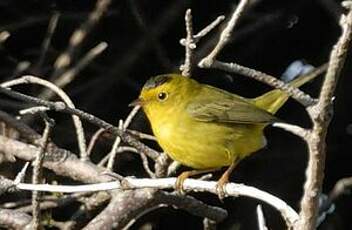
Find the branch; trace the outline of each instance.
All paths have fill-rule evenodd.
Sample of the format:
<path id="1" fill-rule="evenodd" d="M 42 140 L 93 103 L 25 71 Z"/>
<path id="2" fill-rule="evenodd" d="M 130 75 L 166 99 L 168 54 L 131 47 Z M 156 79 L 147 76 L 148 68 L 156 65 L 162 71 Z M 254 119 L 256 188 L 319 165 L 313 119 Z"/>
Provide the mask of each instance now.
<path id="1" fill-rule="evenodd" d="M 32 219 L 31 216 L 19 211 L 8 209 L 0 209 L 0 225 L 6 228 L 11 229 L 29 229 L 27 228 L 30 223 Z"/>
<path id="2" fill-rule="evenodd" d="M 65 155 L 64 160 L 60 161 L 44 161 L 43 166 L 53 171 L 57 175 L 70 177 L 74 180 L 90 183 L 102 182 L 111 180 L 111 178 L 103 175 L 103 169 L 89 162 L 85 162 L 80 160 L 72 153 L 66 150 L 58 148 L 50 144 L 48 149 L 45 155 Z M 33 161 L 39 149 L 38 147 L 5 137 L 0 135 L 0 151 L 5 152 L 25 161 Z"/>
<path id="3" fill-rule="evenodd" d="M 238 6 L 235 10 L 230 20 L 226 26 L 223 30 L 221 34 L 218 42 L 214 49 L 204 58 L 197 64 L 201 68 L 214 68 L 222 70 L 229 72 L 238 73 L 245 76 L 252 78 L 284 91 L 294 99 L 306 107 L 312 105 L 315 101 L 307 94 L 297 88 L 293 87 L 278 79 L 272 76 L 250 68 L 240 65 L 236 63 L 229 63 L 221 62 L 216 59 L 220 52 L 230 40 L 232 35 L 232 31 L 243 12 L 247 8 L 250 1 L 247 0 L 241 0 Z"/>
<path id="4" fill-rule="evenodd" d="M 37 184 L 41 183 L 42 178 L 42 167 L 44 160 L 44 155 L 48 145 L 49 141 L 49 137 L 53 126 L 54 121 L 52 120 L 48 117 L 46 117 L 46 114 L 43 114 L 43 119 L 45 123 L 45 127 L 42 138 L 40 148 L 33 163 L 34 167 L 33 168 L 32 182 L 33 184 Z M 33 230 L 40 229 L 40 222 L 41 218 L 40 213 L 40 204 L 41 200 L 40 197 L 40 193 L 36 191 L 33 191 L 32 197 L 33 215 L 32 226 Z"/>
<path id="5" fill-rule="evenodd" d="M 27 75 L 20 78 L 10 81 L 5 82 L 1 84 L 1 87 L 12 87 L 16 85 L 25 84 L 35 84 L 43 86 L 51 90 L 57 94 L 67 105 L 67 106 L 71 108 L 75 108 L 74 104 L 67 94 L 61 89 L 54 84 L 48 81 L 42 79 L 38 77 L 29 75 Z M 80 149 L 80 153 L 82 160 L 88 160 L 88 156 L 87 152 L 86 141 L 83 126 L 81 121 L 79 117 L 75 116 L 72 116 L 73 122 L 76 128 L 77 139 L 79 148 Z"/>
<path id="6" fill-rule="evenodd" d="M 180 66 L 180 70 L 182 71 L 182 75 L 187 77 L 191 76 L 192 68 L 191 70 L 192 65 L 193 49 L 197 48 L 193 40 L 193 26 L 191 10 L 192 9 L 188 9 L 186 12 L 185 16 L 186 32 L 187 33 L 186 38 L 184 41 L 185 51 L 185 60 L 184 64 Z"/>
<path id="7" fill-rule="evenodd" d="M 46 106 L 52 110 L 59 111 L 72 115 L 76 115 L 101 128 L 103 128 L 112 133 L 120 136 L 123 141 L 129 144 L 148 156 L 154 160 L 158 158 L 159 154 L 158 152 L 150 148 L 137 140 L 131 135 L 124 131 L 92 115 L 77 109 L 67 107 L 65 103 L 59 102 L 52 102 L 25 95 L 11 90 L 6 88 L 0 87 L 0 92 L 18 100 L 24 101 L 38 105 Z"/>
<path id="8" fill-rule="evenodd" d="M 58 192 L 70 193 L 79 192 L 88 192 L 117 189 L 140 189 L 144 188 L 165 189 L 170 189 L 174 188 L 176 182 L 176 178 L 145 179 L 126 178 L 121 184 L 117 182 L 110 182 L 95 184 L 74 186 L 46 185 L 36 185 L 21 183 L 17 185 L 18 189 L 35 191 Z M 263 201 L 272 206 L 280 212 L 283 217 L 291 227 L 298 219 L 297 213 L 288 205 L 283 201 L 276 197 L 270 194 L 255 188 L 240 184 L 230 183 L 225 185 L 224 191 L 226 196 L 231 196 L 235 197 L 240 196 L 244 196 L 249 197 Z M 197 192 L 209 192 L 215 194 L 217 194 L 215 181 L 203 181 L 192 179 L 186 179 L 183 185 L 184 190 L 190 192 L 190 191 Z"/>
<path id="9" fill-rule="evenodd" d="M 320 193 L 321 193 L 324 174 L 326 151 L 326 142 L 325 142 L 327 131 L 332 115 L 332 100 L 339 76 L 343 67 L 347 53 L 352 37 L 352 8 L 350 8 L 347 16 L 342 14 L 341 19 L 342 34 L 331 52 L 328 68 L 322 87 L 318 103 L 310 108 L 308 110 L 313 121 L 313 129 L 308 139 L 309 153 L 309 159 L 306 174 L 307 178 L 304 187 L 304 193 L 301 202 L 300 220 L 298 223 L 297 228 L 307 230 L 313 229 L 316 227 L 319 208 L 318 207 Z"/>

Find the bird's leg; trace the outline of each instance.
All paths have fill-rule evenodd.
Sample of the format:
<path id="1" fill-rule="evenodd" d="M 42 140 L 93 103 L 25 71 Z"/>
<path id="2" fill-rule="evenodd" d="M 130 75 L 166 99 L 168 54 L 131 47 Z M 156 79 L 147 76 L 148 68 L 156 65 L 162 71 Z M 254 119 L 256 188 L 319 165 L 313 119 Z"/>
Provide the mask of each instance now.
<path id="1" fill-rule="evenodd" d="M 238 164 L 238 160 L 235 160 L 227 169 L 223 174 L 219 180 L 218 181 L 216 187 L 217 193 L 220 200 L 223 200 L 225 196 L 224 186 L 229 182 L 229 177 L 234 169 L 237 165 Z"/>
<path id="2" fill-rule="evenodd" d="M 216 168 L 216 169 L 212 169 L 196 170 L 186 171 L 181 173 L 177 178 L 175 186 L 175 190 L 182 194 L 184 194 L 183 186 L 184 180 L 192 176 L 193 176 L 205 173 L 212 172 L 220 169 Z"/>

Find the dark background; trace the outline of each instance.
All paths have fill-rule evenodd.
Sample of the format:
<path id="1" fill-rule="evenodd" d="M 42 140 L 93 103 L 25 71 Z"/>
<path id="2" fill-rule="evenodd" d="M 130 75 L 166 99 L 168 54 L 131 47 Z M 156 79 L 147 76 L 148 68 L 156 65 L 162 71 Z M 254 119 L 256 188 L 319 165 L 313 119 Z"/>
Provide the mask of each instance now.
<path id="1" fill-rule="evenodd" d="M 106 41 L 109 46 L 101 55 L 78 75 L 74 81 L 65 88 L 77 107 L 115 124 L 129 113 L 128 103 L 137 97 L 141 86 L 149 77 L 157 74 L 176 71 L 184 57 L 184 49 L 179 43 L 180 38 L 185 37 L 184 16 L 186 8 L 191 8 L 193 13 L 194 31 L 198 31 L 221 14 L 229 16 L 237 1 L 186 1 L 176 0 L 170 1 L 122 0 L 113 2 L 106 15 L 84 41 L 74 59 L 73 65 L 91 48 L 101 41 Z M 231 42 L 222 52 L 218 59 L 229 62 L 235 62 L 277 76 L 281 74 L 292 61 L 300 59 L 316 66 L 327 62 L 332 47 L 341 32 L 338 25 L 339 17 L 343 10 L 338 3 L 332 0 L 303 0 L 289 1 L 259 0 L 243 17 L 235 31 Z M 96 1 L 70 1 L 0 0 L 0 31 L 7 30 L 12 35 L 0 48 L 0 81 L 9 80 L 25 73 L 41 75 L 49 80 L 53 69 L 53 64 L 58 55 L 65 50 L 72 32 L 85 20 L 94 7 Z M 280 197 L 298 210 L 307 159 L 305 144 L 295 136 L 276 128 L 267 128 L 268 146 L 256 154 L 242 162 L 232 176 L 232 181 L 243 183 L 257 187 Z M 324 192 L 328 193 L 340 178 L 352 176 L 351 159 L 352 130 L 351 117 L 351 60 L 348 58 L 336 92 L 335 114 L 329 130 Z M 215 196 L 204 194 L 196 194 L 197 197 L 209 203 L 225 207 L 229 212 L 229 217 L 220 225 L 220 229 L 257 229 L 256 215 L 255 210 L 257 201 L 245 198 L 227 198 L 222 204 Z M 270 89 L 265 85 L 244 77 L 213 70 L 203 70 L 195 68 L 193 76 L 199 81 L 220 87 L 243 96 L 254 97 Z M 162 208 L 151 213 L 140 219 L 132 228 L 138 229 L 148 223 L 155 229 L 201 229 L 203 220 L 172 208 Z M 348 194 L 337 199 L 335 212 L 328 216 L 321 229 L 352 229 L 351 196 Z M 57 124 L 53 138 L 58 145 L 76 152 L 77 148 L 71 121 L 66 115 L 51 114 L 56 118 Z M 33 68 L 39 57 L 42 43 L 50 18 L 57 10 L 61 15 L 43 66 L 39 69 Z M 124 175 L 145 176 L 138 156 L 127 153 L 120 157 L 114 169 Z M 303 108 L 291 99 L 278 115 L 282 119 L 308 127 L 310 123 Z M 215 30 L 200 42 L 196 51 L 196 60 L 200 60 L 213 46 L 219 30 Z M 278 212 L 264 204 L 264 212 L 270 229 L 283 229 L 283 223 Z M 98 162 L 109 150 L 112 140 L 102 140 L 94 151 L 93 160 Z M 132 127 L 141 131 L 149 130 L 148 123 L 141 112 L 133 122 Z M 14 113 L 21 104 L 10 101 L 6 98 L 0 98 L 1 109 Z M 317 80 L 303 88 L 316 97 L 322 80 Z M 23 73 L 15 73 L 16 66 L 23 61 L 29 61 L 32 65 Z M 69 208 L 63 216 L 63 209 L 52 213 L 55 219 L 66 219 Z M 34 95 L 40 91 L 37 86 L 22 89 Z M 85 123 L 88 138 L 97 129 Z M 34 120 L 31 125 L 39 131 L 43 127 L 39 121 Z M 0 170 L 10 174 L 9 169 L 16 172 L 17 166 Z"/>

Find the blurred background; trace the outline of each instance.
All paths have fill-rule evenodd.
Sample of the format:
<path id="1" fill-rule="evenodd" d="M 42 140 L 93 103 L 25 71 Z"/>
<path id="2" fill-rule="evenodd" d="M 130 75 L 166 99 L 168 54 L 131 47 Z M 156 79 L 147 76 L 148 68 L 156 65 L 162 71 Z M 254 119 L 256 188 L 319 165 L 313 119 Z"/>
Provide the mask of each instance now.
<path id="1" fill-rule="evenodd" d="M 178 41 L 185 36 L 184 15 L 187 8 L 192 8 L 194 32 L 197 32 L 220 15 L 229 16 L 238 1 L 225 0 L 221 1 L 182 0 L 162 1 L 131 0 L 113 1 L 100 21 L 92 29 L 75 51 L 70 67 L 77 65 L 87 52 L 103 40 L 109 46 L 92 61 L 64 88 L 77 107 L 116 125 L 130 110 L 127 104 L 137 97 L 142 86 L 149 77 L 160 73 L 177 72 L 184 58 L 184 49 Z M 218 60 L 237 63 L 279 77 L 293 60 L 301 60 L 316 67 L 327 61 L 332 47 L 341 32 L 338 25 L 340 14 L 344 12 L 338 1 L 330 0 L 275 0 L 256 0 L 244 15 L 234 33 L 228 46 L 222 52 Z M 57 77 L 54 70 L 55 59 L 67 48 L 72 32 L 85 22 L 97 1 L 43 0 L 0 0 L 0 31 L 9 31 L 10 37 L 0 45 L 0 78 L 1 82 L 27 74 L 32 74 L 54 81 Z M 295 136 L 276 128 L 267 128 L 268 146 L 242 162 L 232 176 L 232 181 L 258 187 L 283 199 L 298 210 L 304 181 L 307 155 L 304 143 Z M 339 179 L 352 175 L 352 100 L 351 57 L 346 62 L 336 93 L 334 117 L 329 129 L 325 179 L 323 190 L 328 194 Z M 222 206 L 229 211 L 229 217 L 219 225 L 219 229 L 257 229 L 256 212 L 257 201 L 246 198 L 227 198 L 222 204 L 215 196 L 206 194 L 193 194 L 198 198 L 210 204 Z M 213 85 L 247 97 L 255 97 L 269 90 L 268 86 L 245 77 L 214 70 L 204 70 L 194 67 L 193 77 L 201 82 Z M 202 219 L 171 208 L 163 208 L 154 211 L 140 219 L 130 228 L 135 229 L 202 229 Z M 349 193 L 336 199 L 334 212 L 328 216 L 319 229 L 352 229 L 352 198 Z M 63 148 L 78 152 L 71 120 L 65 115 L 52 113 L 57 123 L 52 140 Z M 139 156 L 131 153 L 120 155 L 114 169 L 123 175 L 145 176 Z M 310 123 L 303 108 L 292 100 L 278 113 L 279 117 L 287 121 L 309 127 Z M 195 64 L 207 54 L 217 41 L 221 26 L 200 41 L 195 52 Z M 264 204 L 264 213 L 270 229 L 284 229 L 284 224 L 278 212 Z M 98 162 L 110 149 L 113 140 L 107 137 L 99 142 L 92 154 L 93 161 Z M 43 42 L 47 33 L 49 22 L 55 14 L 60 15 L 47 52 L 43 53 Z M 13 114 L 25 105 L 0 96 L 0 109 Z M 131 124 L 133 129 L 150 133 L 149 125 L 141 111 Z M 17 173 L 21 162 L 17 165 L 3 164 L 0 174 L 10 176 Z M 302 88 L 313 95 L 318 95 L 321 80 L 319 79 Z M 17 88 L 29 94 L 38 95 L 43 89 L 31 86 Z M 57 210 L 51 214 L 57 219 L 66 219 L 69 211 L 70 206 L 65 210 Z M 43 126 L 40 120 L 28 119 L 31 126 L 40 132 Z M 96 127 L 85 124 L 88 139 L 96 132 Z M 158 148 L 153 142 L 149 145 Z"/>

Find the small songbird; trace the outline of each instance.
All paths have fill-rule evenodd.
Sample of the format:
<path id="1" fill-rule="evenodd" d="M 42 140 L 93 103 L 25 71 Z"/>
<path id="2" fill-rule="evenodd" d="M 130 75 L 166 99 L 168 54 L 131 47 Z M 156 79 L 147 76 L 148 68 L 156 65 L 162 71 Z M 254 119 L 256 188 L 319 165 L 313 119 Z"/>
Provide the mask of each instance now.
<path id="1" fill-rule="evenodd" d="M 145 84 L 138 99 L 131 103 L 131 105 L 141 105 L 151 124 L 152 130 L 163 150 L 174 160 L 195 170 L 183 172 L 177 179 L 176 189 L 182 191 L 183 181 L 190 176 L 219 169 L 225 166 L 229 166 L 217 183 L 218 193 L 220 197 L 224 196 L 223 186 L 227 183 L 230 174 L 240 160 L 263 148 L 267 143 L 263 131 L 266 126 L 279 120 L 274 115 L 290 96 L 282 90 L 275 89 L 261 96 L 251 99 L 245 98 L 211 86 L 199 83 L 192 79 L 176 74 L 165 74 L 150 78 Z M 288 83 L 294 87 L 298 87 L 315 78 L 318 74 L 306 74 Z"/>

